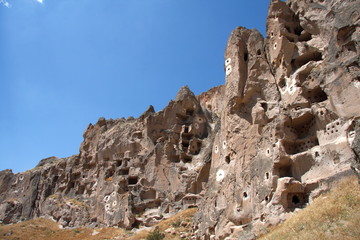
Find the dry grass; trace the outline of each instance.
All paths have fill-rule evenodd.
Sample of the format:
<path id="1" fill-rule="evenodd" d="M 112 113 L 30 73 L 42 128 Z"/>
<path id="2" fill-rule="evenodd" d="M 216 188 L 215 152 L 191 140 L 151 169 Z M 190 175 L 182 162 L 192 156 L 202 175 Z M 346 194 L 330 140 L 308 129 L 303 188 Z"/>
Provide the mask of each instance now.
<path id="1" fill-rule="evenodd" d="M 47 219 L 39 218 L 11 225 L 0 225 L 0 240 L 78 240 L 136 240 L 145 239 L 151 231 L 149 230 L 145 230 L 134 233 L 116 228 L 103 228 L 93 229 L 87 228 L 65 229 L 60 229 L 57 223 Z M 165 229 L 171 228 L 174 222 L 179 222 L 183 221 L 187 222 L 191 222 L 192 218 L 196 211 L 196 209 L 187 209 L 170 218 L 163 221 L 156 225 L 163 234 Z M 164 239 L 169 240 L 180 239 L 179 234 L 174 235 L 167 233 Z M 190 231 L 190 226 L 184 227 L 176 227 L 177 233 L 184 231 Z M 93 233 L 97 233 L 94 236 Z"/>
<path id="2" fill-rule="evenodd" d="M 22 222 L 17 224 L 0 226 L 0 240 L 64 240 L 98 240 L 111 239 L 124 233 L 124 231 L 120 229 L 112 228 L 107 228 L 91 229 L 87 228 L 67 229 L 59 229 L 58 224 L 50 220 L 41 218 Z M 96 232 L 99 232 L 95 235 L 91 235 Z"/>
<path id="3" fill-rule="evenodd" d="M 190 226 L 184 227 L 180 226 L 176 227 L 174 227 L 175 223 L 186 222 L 191 223 L 194 215 L 198 209 L 194 208 L 190 208 L 182 211 L 168 219 L 162 221 L 156 225 L 155 224 L 154 229 L 156 226 L 159 230 L 159 231 L 165 234 L 165 236 L 164 240 L 170 240 L 181 239 L 179 235 L 180 235 L 180 232 L 190 232 L 191 228 Z M 152 230 L 143 230 L 125 239 L 128 240 L 139 240 L 146 239 L 146 238 Z M 167 233 L 163 232 L 167 229 L 172 228 L 173 226 L 176 230 L 177 234 L 174 235 L 169 233 Z"/>
<path id="4" fill-rule="evenodd" d="M 77 199 L 71 198 L 65 198 L 65 200 L 74 205 L 79 206 L 77 207 L 90 208 L 88 207 L 90 206 L 85 203 Z"/>
<path id="5" fill-rule="evenodd" d="M 111 182 L 113 181 L 113 177 L 109 177 L 105 179 L 105 181 L 110 182 Z"/>
<path id="6" fill-rule="evenodd" d="M 339 183 L 338 186 L 331 191 L 319 197 L 309 206 L 295 214 L 281 225 L 269 229 L 269 233 L 259 238 L 262 240 L 321 240 L 328 239 L 351 240 L 356 240 L 360 239 L 360 187 L 357 178 L 353 177 L 345 180 Z"/>

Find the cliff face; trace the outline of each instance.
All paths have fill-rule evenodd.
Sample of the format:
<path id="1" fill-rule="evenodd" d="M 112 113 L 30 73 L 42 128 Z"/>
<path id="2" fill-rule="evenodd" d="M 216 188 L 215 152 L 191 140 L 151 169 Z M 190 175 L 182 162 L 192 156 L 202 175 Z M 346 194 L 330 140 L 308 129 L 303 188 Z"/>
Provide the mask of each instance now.
<path id="1" fill-rule="evenodd" d="M 200 205 L 197 223 L 198 235 L 222 239 L 228 236 L 244 239 L 251 239 L 257 231 L 269 224 L 276 224 L 297 208 L 303 207 L 329 186 L 333 180 L 352 173 L 360 159 L 358 150 L 360 102 L 359 65 L 359 3 L 352 1 L 277 1 L 271 1 L 267 22 L 267 36 L 265 40 L 257 31 L 238 28 L 231 33 L 225 53 L 226 82 L 220 130 L 216 134 L 213 147 L 210 175 L 207 190 Z"/>
<path id="2" fill-rule="evenodd" d="M 36 168 L 23 173 L 13 174 L 10 170 L 0 171 L 0 220 L 6 224 L 40 216 L 53 218 L 64 226 L 118 226 L 130 228 L 142 225 L 151 226 L 165 216 L 184 208 L 198 206 L 199 210 L 194 225 L 194 234 L 200 239 L 223 239 L 227 237 L 250 239 L 265 226 L 278 223 L 298 208 L 302 208 L 323 191 L 331 187 L 331 183 L 342 176 L 359 174 L 360 134 L 360 72 L 359 67 L 360 7 L 357 1 L 289 0 L 285 2 L 275 0 L 270 2 L 266 39 L 257 31 L 239 27 L 231 33 L 225 52 L 225 69 L 226 83 L 196 97 L 187 87 L 181 89 L 174 100 L 164 109 L 156 114 L 151 106 L 139 119 L 101 119 L 94 125 L 90 125 L 85 131 L 79 154 L 65 159 L 51 158 L 42 160 Z"/>
<path id="3" fill-rule="evenodd" d="M 211 158 L 213 117 L 211 113 L 203 110 L 195 96 L 188 88 L 184 87 L 179 92 L 175 100 L 170 102 L 165 109 L 156 114 L 151 106 L 137 119 L 128 119 L 106 120 L 102 118 L 94 125 L 89 125 L 84 134 L 84 140 L 80 147 L 80 154 L 66 159 L 49 158 L 41 161 L 35 169 L 14 175 L 9 171 L 1 172 L 0 219 L 5 223 L 9 223 L 40 216 L 46 216 L 54 219 L 64 226 L 78 226 L 85 225 L 96 226 L 100 225 L 119 226 L 129 228 L 141 225 L 151 226 L 162 218 L 163 214 L 176 212 L 185 207 L 196 206 L 200 195 L 208 178 Z"/>

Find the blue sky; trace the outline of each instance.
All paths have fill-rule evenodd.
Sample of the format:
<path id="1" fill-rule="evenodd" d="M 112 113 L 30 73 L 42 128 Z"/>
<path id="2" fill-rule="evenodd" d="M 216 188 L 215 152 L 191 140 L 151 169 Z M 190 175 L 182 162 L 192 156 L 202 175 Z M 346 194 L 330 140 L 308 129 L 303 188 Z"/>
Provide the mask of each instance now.
<path id="1" fill-rule="evenodd" d="M 23 171 L 33 168 L 41 159 L 51 156 L 66 157 L 78 153 L 83 133 L 89 123 L 96 123 L 99 117 L 114 118 L 133 116 L 137 117 L 151 105 L 158 111 L 165 107 L 169 101 L 173 99 L 181 86 L 187 85 L 197 94 L 224 83 L 223 55 L 230 32 L 237 26 L 256 28 L 264 35 L 267 11 L 269 0 L 240 1 L 236 0 L 65 0 L 0 0 L 0 170 L 11 168 L 15 172 Z"/>

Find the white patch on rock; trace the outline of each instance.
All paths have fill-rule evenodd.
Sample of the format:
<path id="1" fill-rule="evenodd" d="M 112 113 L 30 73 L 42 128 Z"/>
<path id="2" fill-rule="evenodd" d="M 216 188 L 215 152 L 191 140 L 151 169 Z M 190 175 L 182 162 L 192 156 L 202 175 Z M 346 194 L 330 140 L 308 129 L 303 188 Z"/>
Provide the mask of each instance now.
<path id="1" fill-rule="evenodd" d="M 219 148 L 217 144 L 215 147 L 215 153 L 218 153 L 219 152 Z"/>
<path id="2" fill-rule="evenodd" d="M 349 145 L 351 146 L 353 144 L 355 137 L 356 134 L 355 131 L 350 131 L 348 134 L 348 139 L 347 137 Z"/>
<path id="3" fill-rule="evenodd" d="M 231 62 L 231 58 L 227 58 L 225 61 L 225 66 L 228 66 Z"/>
<path id="4" fill-rule="evenodd" d="M 293 77 L 292 79 L 285 77 L 285 86 L 283 88 L 279 88 L 280 91 L 282 95 L 286 94 L 287 93 L 291 95 L 292 95 L 299 89 L 296 85 L 296 81 Z"/>
<path id="5" fill-rule="evenodd" d="M 105 210 L 108 211 L 110 210 L 110 205 L 108 204 L 105 205 Z"/>
<path id="6" fill-rule="evenodd" d="M 360 82 L 358 81 L 354 81 L 354 83 L 353 81 L 354 85 L 356 88 L 360 88 Z"/>
<path id="7" fill-rule="evenodd" d="M 270 148 L 267 148 L 266 152 L 266 156 L 270 156 L 271 154 Z"/>
<path id="8" fill-rule="evenodd" d="M 222 148 L 225 149 L 227 148 L 227 145 L 226 141 L 223 141 Z"/>
<path id="9" fill-rule="evenodd" d="M 224 170 L 220 169 L 219 169 L 216 174 L 216 181 L 220 182 L 224 179 L 225 175 L 225 174 Z"/>
<path id="10" fill-rule="evenodd" d="M 297 91 L 298 87 L 294 86 L 296 85 L 294 84 L 290 86 L 289 85 L 288 91 L 290 95 L 292 95 Z"/>
<path id="11" fill-rule="evenodd" d="M 227 76 L 232 72 L 232 68 L 231 65 L 230 65 L 226 67 L 226 76 Z"/>

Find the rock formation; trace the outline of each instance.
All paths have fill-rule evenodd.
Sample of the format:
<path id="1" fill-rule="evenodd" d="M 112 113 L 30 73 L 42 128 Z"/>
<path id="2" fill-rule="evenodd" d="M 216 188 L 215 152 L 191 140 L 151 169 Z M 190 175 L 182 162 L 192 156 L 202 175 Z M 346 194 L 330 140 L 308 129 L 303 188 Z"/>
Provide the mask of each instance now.
<path id="1" fill-rule="evenodd" d="M 267 38 L 265 39 L 255 30 L 237 28 L 231 33 L 225 53 L 225 64 L 226 80 L 223 108 L 221 112 L 221 126 L 215 137 L 208 186 L 199 210 L 197 230 L 202 239 L 223 239 L 230 236 L 236 239 L 253 239 L 255 233 L 268 224 L 276 224 L 297 208 L 303 207 L 327 188 L 333 180 L 349 174 L 355 174 L 353 170 L 359 162 L 358 137 L 359 129 L 360 101 L 359 42 L 360 36 L 359 15 L 360 7 L 358 1 L 298 1 L 292 0 L 285 2 L 275 0 L 270 3 L 267 24 Z"/>
<path id="2" fill-rule="evenodd" d="M 329 189 L 333 181 L 345 176 L 359 174 L 360 138 L 360 72 L 359 68 L 360 8 L 358 1 L 315 0 L 289 1 L 272 0 L 270 4 L 267 22 L 267 36 L 265 40 L 258 31 L 238 27 L 231 33 L 225 52 L 225 85 L 216 87 L 196 97 L 187 87 L 181 88 L 174 101 L 170 101 L 166 108 L 156 114 L 152 106 L 138 118 L 107 120 L 100 118 L 96 124 L 88 126 L 78 155 L 62 159 L 54 157 L 42 160 L 36 168 L 23 173 L 14 174 L 9 170 L 0 171 L 0 220 L 5 224 L 41 216 L 52 218 L 65 227 L 82 226 L 118 226 L 128 228 L 153 225 L 167 214 L 172 214 L 183 208 L 199 207 L 194 226 L 194 239 L 252 239 L 263 227 L 279 223 L 296 209 L 304 207 L 322 192 Z"/>
<path id="3" fill-rule="evenodd" d="M 162 111 L 155 113 L 152 106 L 137 119 L 128 119 L 106 120 L 101 117 L 95 125 L 90 124 L 84 134 L 84 140 L 80 147 L 80 154 L 62 160 L 55 157 L 42 160 L 36 168 L 25 173 L 13 174 L 8 170 L 1 172 L 0 220 L 6 223 L 42 216 L 53 218 L 62 225 L 68 227 L 86 225 L 95 226 L 99 225 L 114 226 L 129 228 L 141 225 L 149 226 L 161 219 L 163 214 L 176 212 L 183 208 L 196 206 L 205 184 L 208 180 L 211 156 L 212 140 L 212 130 L 210 125 L 212 121 L 212 115 L 207 110 L 203 110 L 197 99 L 188 88 L 184 87 L 180 90 L 175 99 Z"/>

